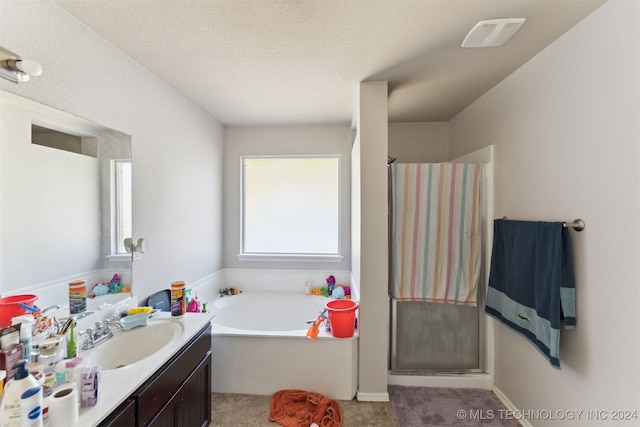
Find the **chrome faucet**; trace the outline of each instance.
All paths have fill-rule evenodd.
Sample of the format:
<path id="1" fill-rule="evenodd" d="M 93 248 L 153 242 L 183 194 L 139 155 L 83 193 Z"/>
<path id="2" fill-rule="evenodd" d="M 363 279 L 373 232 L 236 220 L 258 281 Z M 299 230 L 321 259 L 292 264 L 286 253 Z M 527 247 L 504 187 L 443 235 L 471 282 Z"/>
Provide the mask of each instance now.
<path id="1" fill-rule="evenodd" d="M 80 334 L 85 336 L 82 347 L 82 350 L 87 350 L 95 347 L 111 338 L 113 335 L 112 327 L 116 327 L 118 329 L 123 329 L 124 325 L 120 321 L 114 320 L 103 320 L 95 323 L 95 329 L 88 328 L 84 331 L 81 331 Z"/>

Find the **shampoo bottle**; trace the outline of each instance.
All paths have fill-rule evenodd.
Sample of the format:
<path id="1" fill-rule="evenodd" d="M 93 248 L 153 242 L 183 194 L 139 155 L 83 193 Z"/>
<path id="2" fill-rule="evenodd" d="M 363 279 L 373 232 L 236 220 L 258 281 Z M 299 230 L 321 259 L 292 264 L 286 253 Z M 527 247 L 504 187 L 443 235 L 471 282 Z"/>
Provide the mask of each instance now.
<path id="1" fill-rule="evenodd" d="M 2 403 L 0 407 L 0 427 L 20 427 L 22 422 L 21 403 L 21 398 L 24 392 L 34 387 L 38 387 L 38 381 L 31 375 L 26 367 L 27 360 L 19 360 L 13 367 L 16 371 L 13 379 L 7 383 L 4 392 Z"/>

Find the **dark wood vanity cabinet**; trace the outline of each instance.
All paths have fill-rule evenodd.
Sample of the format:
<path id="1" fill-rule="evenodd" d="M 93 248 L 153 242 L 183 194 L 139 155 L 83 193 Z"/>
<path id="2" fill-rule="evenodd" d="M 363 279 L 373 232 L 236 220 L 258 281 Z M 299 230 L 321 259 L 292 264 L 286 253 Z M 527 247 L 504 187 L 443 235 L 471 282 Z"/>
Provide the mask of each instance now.
<path id="1" fill-rule="evenodd" d="M 128 399 L 115 411 L 104 421 L 99 426 L 120 427 L 131 427 L 136 425 L 136 420 L 135 399 Z"/>
<path id="2" fill-rule="evenodd" d="M 211 415 L 211 326 L 207 325 L 168 362 L 131 395 L 132 396 L 99 425 L 103 427 L 122 427 L 143 426 L 163 427 L 186 426 L 209 426 Z M 131 422 L 133 413 L 135 422 Z"/>

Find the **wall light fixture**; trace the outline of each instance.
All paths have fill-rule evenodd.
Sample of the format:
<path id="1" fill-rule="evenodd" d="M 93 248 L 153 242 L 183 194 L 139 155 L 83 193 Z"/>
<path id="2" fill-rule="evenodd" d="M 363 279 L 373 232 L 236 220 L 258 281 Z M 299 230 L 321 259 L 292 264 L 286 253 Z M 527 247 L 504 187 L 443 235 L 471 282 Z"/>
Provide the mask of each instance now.
<path id="1" fill-rule="evenodd" d="M 29 81 L 31 77 L 40 76 L 43 70 L 42 66 L 36 61 L 21 58 L 20 56 L 4 48 L 0 47 L 0 76 L 15 83 L 20 83 Z"/>
<path id="2" fill-rule="evenodd" d="M 148 242 L 146 238 L 138 238 L 136 243 L 132 238 L 125 238 L 124 243 L 125 249 L 127 253 L 132 253 L 134 260 L 139 259 L 142 253 L 146 251 L 148 246 Z"/>

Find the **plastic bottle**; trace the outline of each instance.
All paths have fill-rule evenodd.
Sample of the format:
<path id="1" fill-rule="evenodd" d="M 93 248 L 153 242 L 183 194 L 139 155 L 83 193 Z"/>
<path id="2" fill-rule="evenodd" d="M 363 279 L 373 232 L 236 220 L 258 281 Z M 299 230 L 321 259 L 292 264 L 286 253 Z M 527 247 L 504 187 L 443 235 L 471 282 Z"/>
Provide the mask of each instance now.
<path id="1" fill-rule="evenodd" d="M 20 331 L 19 338 L 20 342 L 23 346 L 23 353 L 22 358 L 30 360 L 30 357 L 32 345 L 32 330 L 35 320 L 33 316 L 29 314 L 24 315 L 20 315 L 12 318 L 12 325 L 20 324 Z"/>
<path id="2" fill-rule="evenodd" d="M 170 303 L 171 309 L 171 316 L 174 318 L 179 318 L 183 316 L 186 311 L 185 286 L 185 281 L 176 281 L 171 284 L 171 299 Z"/>
<path id="3" fill-rule="evenodd" d="M 27 360 L 21 360 L 14 365 L 12 369 L 17 369 L 14 378 L 8 382 L 5 388 L 2 404 L 0 407 L 0 427 L 20 427 L 22 414 L 21 411 L 21 398 L 24 392 L 31 388 L 39 386 L 37 380 L 31 375 L 26 367 Z"/>
<path id="4" fill-rule="evenodd" d="M 72 359 L 76 357 L 77 355 L 77 345 L 75 337 L 75 322 L 72 322 L 70 327 L 69 336 L 67 344 L 67 359 Z"/>
<path id="5" fill-rule="evenodd" d="M 43 427 L 43 418 L 42 414 L 43 410 L 43 392 L 41 386 L 36 386 L 25 391 L 21 396 L 20 407 L 21 405 L 21 422 L 22 427 Z"/>
<path id="6" fill-rule="evenodd" d="M 6 371 L 4 370 L 0 370 L 0 403 L 1 403 L 4 391 L 4 381 L 6 378 Z"/>
<path id="7" fill-rule="evenodd" d="M 69 296 L 70 314 L 76 314 L 81 313 L 86 311 L 86 307 L 87 291 L 86 281 L 82 280 L 77 280 L 75 281 L 69 282 Z"/>
<path id="8" fill-rule="evenodd" d="M 187 312 L 198 313 L 201 311 L 201 306 L 196 293 L 195 297 L 190 300 L 187 306 Z"/>
<path id="9" fill-rule="evenodd" d="M 67 381 L 66 376 L 66 361 L 64 360 L 60 360 L 62 361 L 57 362 L 55 366 L 55 387 L 59 387 Z"/>

